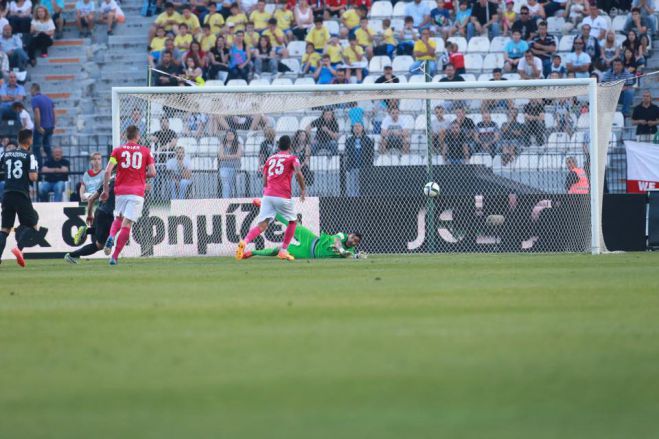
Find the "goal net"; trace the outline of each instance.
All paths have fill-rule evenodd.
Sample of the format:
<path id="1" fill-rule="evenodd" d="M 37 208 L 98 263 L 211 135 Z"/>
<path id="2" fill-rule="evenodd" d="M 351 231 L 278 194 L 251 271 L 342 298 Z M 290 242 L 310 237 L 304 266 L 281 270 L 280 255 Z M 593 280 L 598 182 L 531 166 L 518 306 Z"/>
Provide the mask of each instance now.
<path id="1" fill-rule="evenodd" d="M 361 232 L 364 238 L 360 250 L 372 253 L 461 252 L 605 252 L 601 229 L 602 191 L 612 123 L 621 85 L 598 85 L 591 79 L 465 82 L 423 82 L 347 85 L 280 85 L 260 86 L 113 88 L 113 143 L 118 146 L 128 125 L 138 125 L 143 143 L 151 147 L 157 162 L 158 176 L 151 181 L 142 218 L 134 228 L 131 241 L 126 251 L 128 256 L 159 256 L 230 255 L 255 221 L 259 209 L 251 202 L 262 195 L 262 164 L 275 150 L 278 137 L 290 135 L 308 185 L 307 201 L 296 204 L 302 224 L 316 233 Z M 257 248 L 275 246 L 282 241 L 284 226 L 275 223 L 255 244 Z M 434 181 L 440 187 L 438 196 L 426 197 L 423 186 Z M 293 183 L 294 196 L 299 194 L 297 183 Z"/>

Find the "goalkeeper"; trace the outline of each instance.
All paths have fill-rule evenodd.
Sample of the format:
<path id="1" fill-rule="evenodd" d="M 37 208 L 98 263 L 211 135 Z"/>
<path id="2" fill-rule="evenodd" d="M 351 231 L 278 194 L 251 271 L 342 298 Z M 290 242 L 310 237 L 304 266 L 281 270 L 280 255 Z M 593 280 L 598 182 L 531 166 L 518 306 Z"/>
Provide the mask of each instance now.
<path id="1" fill-rule="evenodd" d="M 298 224 L 295 230 L 294 238 L 297 243 L 291 242 L 288 249 L 290 254 L 297 259 L 311 259 L 360 257 L 355 251 L 355 247 L 362 241 L 362 235 L 356 232 L 347 234 L 345 233 L 338 233 L 333 235 L 322 233 L 318 236 L 309 229 Z M 243 256 L 243 260 L 254 256 L 277 256 L 279 252 L 279 247 L 273 247 L 260 250 L 246 251 Z M 289 223 L 284 217 L 278 214 L 274 219 L 280 223 L 285 225 Z"/>

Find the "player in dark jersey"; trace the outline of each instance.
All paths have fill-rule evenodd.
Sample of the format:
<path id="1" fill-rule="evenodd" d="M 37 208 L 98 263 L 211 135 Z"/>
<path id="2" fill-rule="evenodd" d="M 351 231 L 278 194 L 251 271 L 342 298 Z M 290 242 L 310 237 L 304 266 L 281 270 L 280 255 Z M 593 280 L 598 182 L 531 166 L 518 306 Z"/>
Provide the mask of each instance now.
<path id="1" fill-rule="evenodd" d="M 23 248 L 34 244 L 37 237 L 39 215 L 33 207 L 30 197 L 30 184 L 38 180 L 38 164 L 36 158 L 30 151 L 33 138 L 32 130 L 24 129 L 18 132 L 19 149 L 3 153 L 0 157 L 0 165 L 3 169 L 5 177 L 5 191 L 2 203 L 2 208 L 0 234 L 0 260 L 5 247 L 7 238 L 13 227 L 17 215 L 20 226 L 16 231 L 16 238 L 17 246 L 11 250 L 20 266 L 25 267 L 25 262 L 22 252 Z"/>
<path id="2" fill-rule="evenodd" d="M 106 201 L 101 201 L 94 214 L 93 210 L 96 200 L 98 200 L 104 188 L 100 186 L 96 193 L 87 199 L 87 224 L 93 227 L 88 228 L 93 231 L 93 237 L 92 242 L 71 253 L 67 253 L 64 257 L 65 261 L 73 264 L 77 264 L 80 257 L 94 254 L 104 249 L 106 241 L 109 235 L 112 224 L 114 220 L 115 199 L 114 184 L 114 179 L 111 179 L 109 185 L 109 195 Z"/>

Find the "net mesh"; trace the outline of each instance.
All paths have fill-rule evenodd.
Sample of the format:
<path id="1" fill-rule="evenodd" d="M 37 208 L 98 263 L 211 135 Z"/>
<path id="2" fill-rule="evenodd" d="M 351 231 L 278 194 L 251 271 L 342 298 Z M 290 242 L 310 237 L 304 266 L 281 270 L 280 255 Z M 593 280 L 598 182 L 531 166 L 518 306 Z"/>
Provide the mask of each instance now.
<path id="1" fill-rule="evenodd" d="M 258 209 L 251 200 L 262 195 L 262 167 L 267 157 L 275 151 L 278 137 L 290 135 L 308 185 L 307 201 L 296 204 L 302 224 L 314 234 L 359 231 L 365 236 L 360 250 L 373 253 L 548 251 L 591 251 L 591 205 L 588 187 L 579 178 L 581 168 L 590 184 L 603 181 L 612 122 L 621 86 L 598 86 L 598 109 L 590 109 L 587 85 L 575 85 L 494 88 L 486 83 L 480 88 L 439 88 L 438 83 L 424 89 L 401 86 L 395 89 L 302 91 L 299 87 L 182 90 L 165 93 L 118 93 L 118 120 L 112 121 L 122 136 L 128 125 L 138 125 L 144 143 L 151 147 L 157 162 L 158 176 L 151 181 L 143 216 L 134 229 L 128 256 L 151 256 L 229 255 L 256 220 Z M 591 132 L 588 112 L 598 111 L 598 172 L 591 175 L 589 151 Z M 277 223 L 255 242 L 257 248 L 276 246 L 283 238 L 284 227 Z M 440 186 L 440 196 L 425 197 L 423 187 L 432 180 Z M 569 170 L 566 162 L 573 162 L 574 172 Z M 294 196 L 300 189 L 293 183 Z"/>

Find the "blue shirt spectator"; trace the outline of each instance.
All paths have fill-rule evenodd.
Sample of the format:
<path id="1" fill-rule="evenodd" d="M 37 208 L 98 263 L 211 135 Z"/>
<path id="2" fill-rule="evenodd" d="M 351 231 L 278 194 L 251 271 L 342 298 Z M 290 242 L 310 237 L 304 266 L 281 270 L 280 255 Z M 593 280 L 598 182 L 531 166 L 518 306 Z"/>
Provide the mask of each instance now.
<path id="1" fill-rule="evenodd" d="M 414 26 L 418 28 L 422 28 L 430 24 L 430 14 L 431 10 L 427 5 L 420 0 L 416 0 L 406 5 L 405 10 L 405 15 L 412 17 L 414 22 Z"/>
<path id="2" fill-rule="evenodd" d="M 504 50 L 508 55 L 509 58 L 516 59 L 521 58 L 524 54 L 529 48 L 528 43 L 524 40 L 520 40 L 516 42 L 512 40 L 505 44 Z"/>
<path id="3" fill-rule="evenodd" d="M 54 103 L 49 97 L 38 92 L 35 93 L 31 100 L 33 110 L 36 114 L 38 108 L 39 116 L 39 120 L 34 122 L 39 122 L 39 126 L 35 125 L 36 128 L 53 129 L 55 126 L 55 122 Z"/>

